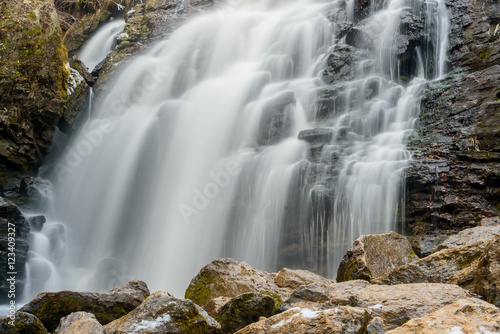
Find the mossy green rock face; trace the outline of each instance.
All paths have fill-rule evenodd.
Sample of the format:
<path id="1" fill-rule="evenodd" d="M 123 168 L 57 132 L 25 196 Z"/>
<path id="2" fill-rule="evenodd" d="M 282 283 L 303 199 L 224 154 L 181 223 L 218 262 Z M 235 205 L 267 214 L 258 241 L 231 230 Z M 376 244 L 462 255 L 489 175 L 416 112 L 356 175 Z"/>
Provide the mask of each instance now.
<path id="1" fill-rule="evenodd" d="M 202 309 L 189 300 L 185 300 L 177 299 L 165 291 L 158 291 L 150 296 L 139 306 L 127 315 L 108 324 L 104 328 L 106 334 L 120 334 L 131 333 L 156 334 L 164 333 L 175 334 L 185 334 L 189 333 L 204 334 L 215 334 L 220 332 L 220 325 Z"/>
<path id="2" fill-rule="evenodd" d="M 273 315 L 275 310 L 275 303 L 272 297 L 261 294 L 249 293 L 231 299 L 221 310 L 216 317 L 216 320 L 222 325 L 222 333 L 233 333 L 252 323 L 257 322 L 261 316 L 265 317 L 269 317 Z"/>
<path id="3" fill-rule="evenodd" d="M 11 323 L 12 319 L 8 318 L 0 318 L 0 332 L 4 334 L 48 334 L 46 329 L 38 318 L 31 314 L 22 312 L 17 312 L 15 315 L 15 320 Z"/>
<path id="4" fill-rule="evenodd" d="M 54 331 L 62 318 L 74 312 L 84 311 L 93 314 L 97 320 L 104 325 L 127 314 L 141 304 L 149 295 L 149 290 L 144 282 L 138 280 L 129 282 L 122 286 L 113 289 L 105 293 L 75 292 L 74 291 L 48 292 L 41 293 L 32 301 L 23 307 L 21 311 L 36 315 L 49 331 Z"/>
<path id="5" fill-rule="evenodd" d="M 29 1 L 8 0 L 0 2 L 0 163 L 3 168 L 7 167 L 19 170 L 31 170 L 37 167 L 42 161 L 52 140 L 55 128 L 63 112 L 67 94 L 67 79 L 69 70 L 65 67 L 67 59 L 66 49 L 62 43 L 61 31 L 57 14 L 52 0 Z"/>

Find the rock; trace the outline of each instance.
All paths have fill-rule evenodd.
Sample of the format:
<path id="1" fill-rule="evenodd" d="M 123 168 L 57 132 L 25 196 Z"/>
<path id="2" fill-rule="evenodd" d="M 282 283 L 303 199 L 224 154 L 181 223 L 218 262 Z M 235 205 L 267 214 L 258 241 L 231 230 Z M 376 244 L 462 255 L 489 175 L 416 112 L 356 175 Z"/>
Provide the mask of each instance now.
<path id="1" fill-rule="evenodd" d="M 407 239 L 395 232 L 391 232 L 386 234 L 372 235 L 364 235 L 358 238 L 347 252 L 340 264 L 337 274 L 337 282 L 341 282 L 349 280 L 358 279 L 369 280 L 380 276 L 396 268 L 412 262 L 418 259 Z"/>
<path id="2" fill-rule="evenodd" d="M 313 129 L 303 130 L 298 134 L 298 139 L 303 140 L 311 144 L 316 144 L 318 143 L 327 144 L 331 142 L 335 133 L 334 129 L 330 128 L 315 128 Z"/>
<path id="3" fill-rule="evenodd" d="M 453 303 L 422 317 L 412 319 L 402 326 L 386 333 L 391 334 L 444 333 L 496 333 L 500 332 L 500 310 L 492 305 L 476 298 L 460 299 Z"/>
<path id="4" fill-rule="evenodd" d="M 2 57 L 0 61 L 0 129 L 0 164 L 3 170 L 32 171 L 41 164 L 51 142 L 57 124 L 64 110 L 64 106 L 67 96 L 67 80 L 69 73 L 65 66 L 67 59 L 67 53 L 62 41 L 60 26 L 53 0 L 33 1 L 19 1 L 9 0 L 0 2 L 0 43 L 2 47 Z"/>
<path id="5" fill-rule="evenodd" d="M 225 305 L 232 299 L 228 297 L 217 297 L 219 298 L 214 298 L 209 301 L 203 308 L 211 317 L 215 318 L 222 308 Z"/>
<path id="6" fill-rule="evenodd" d="M 369 51 L 349 45 L 338 44 L 334 46 L 330 54 L 327 59 L 327 66 L 323 73 L 323 80 L 327 83 L 331 83 L 339 81 L 348 81 L 360 76 L 360 75 L 365 75 L 372 72 L 376 69 L 376 60 L 371 58 Z"/>
<path id="7" fill-rule="evenodd" d="M 284 288 L 296 289 L 302 286 L 307 285 L 313 283 L 322 283 L 329 284 L 334 282 L 330 280 L 306 270 L 295 270 L 284 268 L 278 272 L 276 277 L 274 281 L 279 287 Z"/>
<path id="8" fill-rule="evenodd" d="M 219 297 L 236 297 L 242 294 L 249 293 L 269 293 L 279 304 L 281 300 L 287 299 L 290 294 L 289 289 L 281 288 L 274 282 L 275 275 L 266 272 L 255 268 L 243 262 L 238 262 L 232 259 L 224 258 L 212 262 L 200 270 L 200 271 L 191 281 L 185 293 L 185 298 L 191 300 L 200 306 L 204 307 L 210 300 Z"/>
<path id="9" fill-rule="evenodd" d="M 55 292 L 42 292 L 33 300 L 21 308 L 20 311 L 33 314 L 38 317 L 49 331 L 55 330 L 59 324 L 60 319 L 74 312 L 82 311 L 92 313 L 99 322 L 103 325 L 108 323 L 125 315 L 140 305 L 149 294 L 149 290 L 144 282 L 136 280 L 131 281 L 120 287 L 117 287 L 105 293 L 98 293 L 67 291 Z"/>
<path id="10" fill-rule="evenodd" d="M 0 197 L 0 263 L 2 263 L 2 269 L 0 272 L 0 303 L 3 304 L 9 303 L 9 291 L 14 290 L 16 296 L 21 296 L 24 288 L 24 281 L 26 274 L 25 265 L 29 248 L 28 239 L 30 229 L 30 225 L 28 221 L 23 215 L 15 204 Z M 14 275 L 15 289 L 12 289 L 11 281 L 6 281 Z M 7 274 L 10 272 L 15 272 L 18 274 Z M 15 257 L 8 255 L 13 252 Z"/>
<path id="11" fill-rule="evenodd" d="M 31 228 L 31 231 L 36 232 L 40 232 L 42 229 L 46 221 L 46 218 L 47 217 L 39 215 L 41 216 L 34 216 L 27 218 Z"/>
<path id="12" fill-rule="evenodd" d="M 247 294 L 244 294 L 234 298 L 224 305 L 215 318 L 220 323 L 221 327 L 222 333 L 233 333 L 252 323 L 259 321 L 259 317 L 269 317 L 273 315 L 275 311 L 275 302 L 273 298 L 262 294 L 251 293 Z"/>
<path id="13" fill-rule="evenodd" d="M 478 261 L 477 268 L 474 273 L 474 291 L 486 298 L 487 301 L 500 307 L 500 235 L 497 235 L 486 247 L 484 253 Z"/>
<path id="14" fill-rule="evenodd" d="M 72 126 L 75 122 L 80 111 L 85 104 L 90 90 L 90 88 L 82 75 L 76 69 L 70 68 L 70 74 L 68 78 L 68 101 L 66 110 L 64 112 L 59 124 L 59 126 L 63 132 L 70 133 L 72 129 Z"/>
<path id="15" fill-rule="evenodd" d="M 282 93 L 271 99 L 264 105 L 260 122 L 258 139 L 259 145 L 270 145 L 275 144 L 283 139 L 288 137 L 291 133 L 290 133 L 293 120 L 290 107 L 295 105 L 296 101 L 295 96 L 293 91 L 291 91 Z"/>
<path id="16" fill-rule="evenodd" d="M 83 312 L 75 312 L 61 319 L 61 321 L 59 325 L 54 332 L 54 334 L 104 334 L 104 330 L 102 326 L 96 319 L 94 315 L 89 313 Z"/>
<path id="17" fill-rule="evenodd" d="M 450 236 L 446 234 L 423 234 L 421 235 L 417 235 L 408 237 L 408 240 L 412 246 L 413 249 L 417 255 L 422 258 L 428 256 L 436 251 L 439 245 Z"/>
<path id="18" fill-rule="evenodd" d="M 48 334 L 48 332 L 39 319 L 33 315 L 28 313 L 21 312 L 17 312 L 15 315 L 15 319 L 12 323 L 12 319 L 10 317 L 0 318 L 0 332 L 6 334 Z"/>
<path id="19" fill-rule="evenodd" d="M 300 308 L 292 309 L 267 319 L 263 318 L 259 321 L 244 328 L 237 332 L 237 334 L 266 334 L 291 333 L 302 334 L 325 333 L 365 333 L 368 322 L 370 316 L 370 312 L 362 308 L 344 306 L 340 306 L 331 309 L 319 310 L 304 308 Z"/>
<path id="20" fill-rule="evenodd" d="M 385 324 L 383 319 L 379 317 L 374 317 L 370 322 L 367 327 L 367 333 L 372 334 L 384 334 L 386 333 L 386 329 Z"/>
<path id="21" fill-rule="evenodd" d="M 381 284 L 422 283 L 428 282 L 431 283 L 444 283 L 457 284 L 465 288 L 472 289 L 473 273 L 477 264 L 477 260 L 482 254 L 487 243 L 496 235 L 500 232 L 500 225 L 498 226 L 482 226 L 465 230 L 456 235 L 452 235 L 438 246 L 439 251 L 415 262 L 404 265 L 389 272 L 373 280 L 374 283 Z"/>
<path id="22" fill-rule="evenodd" d="M 354 307 L 360 307 L 371 310 L 372 317 L 379 317 L 383 319 L 387 329 L 392 329 L 401 326 L 410 319 L 423 316 L 455 301 L 460 299 L 469 297 L 468 292 L 457 286 L 445 284 L 427 284 L 408 284 L 389 286 L 370 285 L 362 289 L 352 289 L 346 290 L 338 289 L 333 292 L 332 297 L 329 302 L 322 305 L 323 308 L 331 308 L 340 305 L 346 305 Z"/>
<path id="23" fill-rule="evenodd" d="M 149 333 L 168 333 L 172 334 L 197 333 L 203 334 L 208 333 L 212 334 L 219 333 L 221 326 L 202 309 L 189 300 L 185 300 L 177 299 L 164 291 L 158 291 L 150 296 L 140 305 L 135 309 L 124 316 L 104 326 L 105 334 L 123 334 L 132 332 Z"/>

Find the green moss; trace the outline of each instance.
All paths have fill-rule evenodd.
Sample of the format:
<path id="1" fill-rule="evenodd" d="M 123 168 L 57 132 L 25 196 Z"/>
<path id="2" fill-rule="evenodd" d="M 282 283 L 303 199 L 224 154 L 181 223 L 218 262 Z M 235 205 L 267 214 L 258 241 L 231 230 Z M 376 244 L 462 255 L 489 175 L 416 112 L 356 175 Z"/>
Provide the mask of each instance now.
<path id="1" fill-rule="evenodd" d="M 185 293 L 185 299 L 190 299 L 195 303 L 201 306 L 206 305 L 211 298 L 212 292 L 207 286 L 216 282 L 216 277 L 212 276 L 207 272 L 202 272 L 198 279 L 196 283 L 189 286 Z"/>
<path id="2" fill-rule="evenodd" d="M 457 261 L 457 263 L 459 267 L 461 270 L 466 268 L 468 267 L 476 260 L 482 255 L 480 254 L 475 254 L 473 255 L 468 257 L 460 258 Z"/>
<path id="3" fill-rule="evenodd" d="M 261 291 L 260 293 L 264 295 L 265 295 L 269 296 L 273 298 L 275 302 L 275 310 L 283 304 L 283 302 L 281 296 L 272 291 Z"/>
<path id="4" fill-rule="evenodd" d="M 491 48 L 486 50 L 481 50 L 478 55 L 480 57 L 478 58 L 484 59 L 490 56 L 492 52 Z"/>

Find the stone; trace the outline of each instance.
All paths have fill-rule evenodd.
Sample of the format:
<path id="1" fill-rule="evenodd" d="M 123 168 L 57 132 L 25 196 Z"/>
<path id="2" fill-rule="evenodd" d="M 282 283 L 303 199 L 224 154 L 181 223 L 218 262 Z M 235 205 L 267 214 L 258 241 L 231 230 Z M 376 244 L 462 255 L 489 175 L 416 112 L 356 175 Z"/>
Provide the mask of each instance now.
<path id="1" fill-rule="evenodd" d="M 0 61 L 0 127 L 2 131 L 0 138 L 0 164 L 3 170 L 13 170 L 21 172 L 32 172 L 41 164 L 52 140 L 56 126 L 63 112 L 67 96 L 67 79 L 70 71 L 66 68 L 67 53 L 62 41 L 62 35 L 58 16 L 52 0 L 30 1 L 9 0 L 0 2 L 0 45 L 2 45 L 2 57 Z"/>
<path id="2" fill-rule="evenodd" d="M 72 129 L 72 126 L 75 122 L 78 116 L 80 111 L 85 104 L 87 100 L 89 94 L 90 88 L 82 75 L 76 69 L 70 68 L 70 74 L 68 78 L 68 94 L 67 107 L 65 110 L 59 123 L 59 126 L 63 132 L 70 133 Z"/>
<path id="3" fill-rule="evenodd" d="M 451 304 L 422 317 L 412 319 L 402 326 L 387 332 L 387 334 L 414 334 L 427 333 L 431 334 L 444 333 L 496 333 L 500 332 L 500 309 L 484 301 L 474 298 L 468 298 L 455 301 Z"/>
<path id="4" fill-rule="evenodd" d="M 263 318 L 259 321 L 244 328 L 237 332 L 237 334 L 274 334 L 289 333 L 302 334 L 325 333 L 365 333 L 370 316 L 370 312 L 363 308 L 344 306 L 339 306 L 334 308 L 322 310 L 318 309 L 300 308 L 294 308 L 269 318 Z"/>
<path id="5" fill-rule="evenodd" d="M 306 270 L 294 270 L 286 268 L 282 268 L 276 275 L 275 282 L 279 287 L 284 288 L 296 289 L 302 286 L 307 285 L 313 283 L 324 283 L 326 284 L 334 282 L 330 280 Z"/>
<path id="6" fill-rule="evenodd" d="M 341 282 L 349 280 L 358 279 L 368 280 L 378 277 L 399 267 L 412 262 L 418 259 L 409 242 L 406 238 L 394 232 L 385 234 L 373 235 L 364 235 L 358 238 L 347 252 L 340 264 L 337 274 L 337 282 Z"/>
<path id="7" fill-rule="evenodd" d="M 0 197 L 0 263 L 2 263 L 2 270 L 0 270 L 0 303 L 5 304 L 9 303 L 9 290 L 11 290 L 11 283 L 7 280 L 12 275 L 8 275 L 8 272 L 16 272 L 15 279 L 15 291 L 17 296 L 21 296 L 24 288 L 24 282 L 26 274 L 25 264 L 26 262 L 29 248 L 28 239 L 30 231 L 30 224 L 15 204 Z M 15 257 L 9 256 L 14 248 Z M 16 260 L 10 267 L 11 260 Z"/>
<path id="8" fill-rule="evenodd" d="M 487 245 L 483 254 L 477 264 L 477 268 L 474 273 L 474 291 L 486 298 L 487 301 L 499 307 L 500 307 L 500 235 L 498 235 Z"/>
<path id="9" fill-rule="evenodd" d="M 417 255 L 421 258 L 428 256 L 435 252 L 440 244 L 450 236 L 446 234 L 422 234 L 408 237 L 408 240 L 412 246 L 413 249 Z"/>
<path id="10" fill-rule="evenodd" d="M 495 236 L 500 235 L 500 225 L 487 225 L 485 226 L 480 226 L 463 230 L 456 234 L 451 236 L 438 246 L 437 250 L 449 249 L 459 247 L 465 247 L 473 245 L 478 245 L 483 247 L 487 245 Z"/>
<path id="11" fill-rule="evenodd" d="M 331 83 L 339 81 L 347 81 L 352 80 L 360 75 L 365 75 L 375 71 L 377 69 L 376 60 L 372 58 L 369 51 L 349 45 L 339 44 L 333 47 L 327 59 L 327 66 L 323 73 L 323 80 L 327 83 Z"/>
<path id="12" fill-rule="evenodd" d="M 31 229 L 31 231 L 35 232 L 39 232 L 42 230 L 43 226 L 46 222 L 46 217 L 41 215 L 37 216 L 28 217 L 27 219 L 30 225 Z"/>
<path id="13" fill-rule="evenodd" d="M 215 318 L 220 324 L 222 333 L 233 333 L 252 323 L 259 321 L 259 317 L 269 317 L 273 315 L 276 309 L 274 300 L 272 297 L 262 294 L 250 293 L 248 294 L 244 294 L 234 298 L 224 305 Z"/>
<path id="14" fill-rule="evenodd" d="M 131 312 L 120 318 L 104 326 L 104 332 L 107 334 L 123 334 L 133 332 L 153 334 L 167 333 L 174 334 L 194 333 L 205 334 L 215 334 L 220 332 L 220 325 L 202 309 L 191 301 L 178 299 L 164 291 L 158 291 L 147 298 L 144 302 Z"/>
<path id="15" fill-rule="evenodd" d="M 127 314 L 141 304 L 149 295 L 149 291 L 145 283 L 139 280 L 135 280 L 127 283 L 120 287 L 117 287 L 105 293 L 78 292 L 72 291 L 50 292 L 42 292 L 33 300 L 21 308 L 20 311 L 30 313 L 38 317 L 50 333 L 55 330 L 59 324 L 60 320 L 72 313 L 81 311 L 92 313 L 102 326 Z"/>
<path id="16" fill-rule="evenodd" d="M 367 333 L 372 334 L 384 334 L 386 333 L 386 329 L 384 321 L 381 317 L 374 317 L 370 322 L 367 327 Z"/>
<path id="17" fill-rule="evenodd" d="M 232 299 L 228 297 L 218 297 L 212 299 L 203 307 L 206 312 L 212 317 L 215 318 L 222 308 L 225 305 Z"/>
<path id="18" fill-rule="evenodd" d="M 54 332 L 54 334 L 104 334 L 104 330 L 101 324 L 98 322 L 93 314 L 84 312 L 75 312 L 61 319 L 60 323 Z"/>
<path id="19" fill-rule="evenodd" d="M 211 299 L 219 297 L 236 297 L 242 294 L 249 293 L 268 293 L 279 303 L 290 295 L 290 289 L 281 288 L 274 282 L 275 274 L 271 274 L 253 267 L 243 262 L 238 262 L 229 258 L 223 258 L 214 261 L 202 268 L 198 274 L 192 279 L 185 293 L 185 298 L 191 300 L 203 308 Z"/>
<path id="20" fill-rule="evenodd" d="M 0 318 L 0 332 L 4 334 L 47 334 L 49 333 L 42 323 L 38 318 L 31 314 L 23 312 L 16 312 L 15 315 L 15 319 L 12 323 L 12 319 L 10 317 Z"/>
<path id="21" fill-rule="evenodd" d="M 258 141 L 260 145 L 273 145 L 287 137 L 292 133 L 290 133 L 293 121 L 290 107 L 295 105 L 296 101 L 294 91 L 288 91 L 281 94 L 270 100 L 267 104 L 263 106 L 259 129 Z"/>

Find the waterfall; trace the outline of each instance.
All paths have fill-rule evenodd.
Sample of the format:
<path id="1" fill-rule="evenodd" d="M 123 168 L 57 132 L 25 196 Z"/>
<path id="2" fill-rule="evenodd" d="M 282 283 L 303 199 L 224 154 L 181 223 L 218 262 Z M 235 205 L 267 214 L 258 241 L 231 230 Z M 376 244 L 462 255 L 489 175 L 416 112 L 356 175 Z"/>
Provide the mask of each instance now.
<path id="1" fill-rule="evenodd" d="M 335 21 L 326 13 L 345 7 L 345 1 L 293 0 L 232 0 L 220 9 L 191 19 L 168 38 L 131 62 L 114 81 L 111 90 L 93 106 L 91 116 L 73 136 L 56 162 L 50 167 L 49 174 L 55 185 L 55 197 L 46 214 L 49 221 L 64 223 L 67 253 L 53 271 L 57 271 L 59 288 L 86 289 L 106 289 L 130 278 L 144 279 L 153 290 L 164 289 L 181 296 L 190 280 L 202 266 L 217 258 L 227 256 L 269 270 L 275 270 L 284 263 L 282 249 L 297 247 L 303 250 L 298 258 L 287 263 L 299 263 L 333 277 L 344 251 L 359 234 L 386 232 L 397 228 L 403 185 L 403 172 L 411 156 L 403 143 L 414 124 L 423 83 L 433 78 L 426 76 L 426 64 L 415 66 L 418 72 L 409 83 L 401 83 L 393 36 L 398 32 L 398 14 L 407 6 L 404 1 L 390 0 L 385 8 L 372 15 L 388 24 L 379 35 L 374 56 L 380 71 L 359 71 L 354 79 L 342 83 L 343 104 L 338 115 L 319 121 L 317 115 L 317 100 L 326 85 L 321 78 L 331 48 L 345 42 Z M 319 163 L 310 163 L 310 146 L 298 136 L 304 129 L 327 128 L 335 134 L 331 142 L 323 148 Z M 326 161 L 336 152 L 334 173 Z M 313 204 L 318 199 L 332 210 L 322 210 Z M 323 196 L 322 189 L 335 189 L 335 196 Z M 443 50 L 439 44 L 431 50 Z"/>

